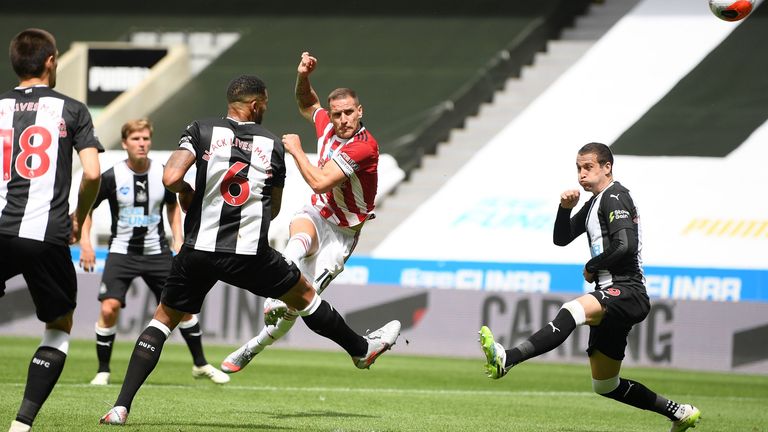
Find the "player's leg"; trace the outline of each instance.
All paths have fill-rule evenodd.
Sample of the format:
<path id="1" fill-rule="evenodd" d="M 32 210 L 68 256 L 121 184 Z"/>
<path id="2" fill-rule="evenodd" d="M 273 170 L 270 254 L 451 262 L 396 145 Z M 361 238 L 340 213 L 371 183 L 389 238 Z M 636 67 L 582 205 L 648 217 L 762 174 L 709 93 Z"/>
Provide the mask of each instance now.
<path id="1" fill-rule="evenodd" d="M 136 393 L 155 367 L 160 357 L 164 344 L 171 332 L 187 313 L 198 313 L 207 294 L 216 281 L 215 271 L 204 258 L 204 254 L 183 247 L 179 254 L 174 258 L 171 274 L 166 283 L 161 302 L 155 312 L 153 319 L 138 338 L 129 362 L 128 369 L 119 395 L 113 408 L 100 419 L 101 424 L 124 424 Z"/>
<path id="2" fill-rule="evenodd" d="M 91 381 L 91 385 L 108 385 L 110 378 L 110 364 L 113 347 L 116 336 L 117 322 L 121 308 L 125 307 L 126 295 L 132 280 L 138 273 L 138 267 L 131 257 L 123 254 L 110 253 L 107 258 L 99 290 L 98 299 L 100 303 L 99 319 L 95 325 L 96 343 L 96 348 L 98 363 L 97 375 Z"/>
<path id="3" fill-rule="evenodd" d="M 25 239 L 15 239 L 13 247 L 14 254 L 19 260 L 4 261 L 10 265 L 19 264 L 16 268 L 22 268 L 36 309 L 38 318 L 46 324 L 42 340 L 29 364 L 23 400 L 11 429 L 20 431 L 29 430 L 43 404 L 47 399 L 62 373 L 67 356 L 77 289 L 75 272 L 71 260 L 69 248 L 63 245 L 59 246 Z"/>
<path id="4" fill-rule="evenodd" d="M 229 382 L 229 377 L 208 363 L 205 357 L 202 342 L 202 331 L 197 314 L 185 314 L 178 326 L 181 334 L 189 350 L 193 360 L 192 375 L 196 378 L 208 378 L 219 385 Z M 141 258 L 144 263 L 141 275 L 148 287 L 155 296 L 159 305 L 163 288 L 171 270 L 173 257 L 169 254 L 147 255 Z"/>
<path id="5" fill-rule="evenodd" d="M 117 320 L 121 306 L 120 300 L 110 298 L 106 298 L 100 302 L 100 313 L 98 321 L 95 325 L 96 343 L 96 350 L 98 362 L 98 368 L 96 376 L 91 380 L 90 384 L 95 385 L 105 385 L 109 384 L 110 374 L 110 364 L 113 347 L 114 342 L 116 338 Z"/>
<path id="6" fill-rule="evenodd" d="M 666 398 L 654 392 L 639 382 L 620 377 L 621 361 L 609 357 L 596 349 L 590 356 L 590 364 L 592 372 L 593 390 L 600 395 L 640 409 L 656 412 L 670 419 L 673 423 L 671 432 L 683 431 L 695 426 L 700 417 L 700 410 L 688 404 L 682 404 Z"/>
<path id="7" fill-rule="evenodd" d="M 363 337 L 354 332 L 347 324 L 341 315 L 327 302 L 321 299 L 314 289 L 305 278 L 301 277 L 299 281 L 285 294 L 279 298 L 293 308 L 297 310 L 307 326 L 316 333 L 335 342 L 344 349 L 352 358 L 355 365 L 362 369 L 369 368 L 378 357 L 394 345 L 400 332 L 401 323 L 396 320 L 391 321 L 381 328 L 374 331 Z"/>
<path id="8" fill-rule="evenodd" d="M 599 323 L 605 310 L 595 296 L 587 294 L 565 303 L 558 312 L 555 318 L 544 327 L 515 347 L 505 350 L 503 346 L 495 341 L 489 328 L 484 326 L 480 329 L 480 343 L 486 357 L 486 373 L 490 378 L 497 379 L 505 375 L 510 368 L 517 364 L 550 351 L 563 343 L 578 325 L 593 325 Z"/>
<path id="9" fill-rule="evenodd" d="M 185 314 L 182 320 L 179 324 L 179 329 L 187 345 L 193 360 L 192 374 L 194 378 L 207 378 L 217 384 L 224 384 L 230 382 L 230 377 L 207 362 L 203 352 L 202 341 L 202 331 L 197 314 Z"/>
<path id="10" fill-rule="evenodd" d="M 264 312 L 265 324 L 257 335 L 228 355 L 221 363 L 220 368 L 227 373 L 235 373 L 246 367 L 255 356 L 274 343 L 290 331 L 299 316 L 297 311 L 288 307 L 284 302 L 278 299 L 266 298 L 264 304 Z M 308 214 L 300 212 L 292 220 L 290 226 L 290 238 L 282 254 L 286 258 L 297 265 L 302 274 L 309 280 L 314 279 L 314 269 L 317 256 L 321 252 L 318 229 Z"/>

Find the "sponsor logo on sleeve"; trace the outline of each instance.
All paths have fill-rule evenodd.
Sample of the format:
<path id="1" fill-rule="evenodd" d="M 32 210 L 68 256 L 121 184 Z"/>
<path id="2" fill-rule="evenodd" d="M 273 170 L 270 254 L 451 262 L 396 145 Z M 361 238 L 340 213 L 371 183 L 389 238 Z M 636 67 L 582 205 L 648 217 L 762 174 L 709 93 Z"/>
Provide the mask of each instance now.
<path id="1" fill-rule="evenodd" d="M 611 223 L 615 221 L 613 220 L 627 219 L 631 216 L 630 215 L 629 211 L 621 209 L 616 210 L 612 211 L 609 214 L 609 223 Z"/>

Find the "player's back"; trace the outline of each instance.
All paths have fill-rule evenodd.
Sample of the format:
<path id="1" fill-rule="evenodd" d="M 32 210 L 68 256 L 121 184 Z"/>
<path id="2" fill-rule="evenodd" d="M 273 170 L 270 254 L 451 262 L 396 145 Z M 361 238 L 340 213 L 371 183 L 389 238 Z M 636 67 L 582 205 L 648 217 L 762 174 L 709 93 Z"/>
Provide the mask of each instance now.
<path id="1" fill-rule="evenodd" d="M 228 118 L 218 118 L 197 121 L 188 126 L 180 141 L 180 146 L 192 151 L 196 156 L 195 195 L 185 218 L 185 244 L 199 250 L 254 255 L 261 249 L 268 246 L 268 230 L 271 219 L 272 191 L 273 187 L 282 188 L 285 180 L 285 151 L 281 141 L 261 125 L 253 122 L 241 122 Z"/>
<path id="2" fill-rule="evenodd" d="M 102 149 L 94 135 L 90 114 L 84 104 L 44 86 L 17 88 L 0 95 L 0 169 L 2 173 L 0 184 L 0 232 L 20 237 L 50 242 L 68 242 L 71 229 L 68 200 L 71 182 L 72 160 L 72 151 L 90 147 Z"/>

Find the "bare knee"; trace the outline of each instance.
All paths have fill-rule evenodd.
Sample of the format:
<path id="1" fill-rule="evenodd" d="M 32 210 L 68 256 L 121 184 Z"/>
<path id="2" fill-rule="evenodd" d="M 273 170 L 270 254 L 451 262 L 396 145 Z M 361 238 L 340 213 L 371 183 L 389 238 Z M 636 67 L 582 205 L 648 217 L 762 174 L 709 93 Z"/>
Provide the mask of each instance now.
<path id="1" fill-rule="evenodd" d="M 113 327 L 117 321 L 122 304 L 119 300 L 115 299 L 107 298 L 109 299 L 104 299 L 101 303 L 99 322 L 98 323 L 100 327 L 105 328 Z"/>

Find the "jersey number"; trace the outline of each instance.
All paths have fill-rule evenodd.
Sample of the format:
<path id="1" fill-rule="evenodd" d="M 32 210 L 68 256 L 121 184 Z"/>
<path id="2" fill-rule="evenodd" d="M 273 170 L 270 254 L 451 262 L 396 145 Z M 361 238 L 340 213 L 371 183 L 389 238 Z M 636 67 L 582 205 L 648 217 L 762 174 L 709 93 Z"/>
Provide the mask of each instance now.
<path id="1" fill-rule="evenodd" d="M 26 128 L 21 134 L 19 138 L 19 145 L 21 150 L 16 159 L 14 166 L 17 173 L 22 177 L 26 179 L 32 179 L 44 175 L 50 167 L 50 158 L 46 152 L 52 143 L 52 138 L 50 132 L 44 127 L 37 125 L 33 125 Z M 14 129 L 0 129 L 0 146 L 2 150 L 3 157 L 2 170 L 3 181 L 9 181 L 11 177 L 11 164 L 12 158 Z M 35 137 L 39 137 L 37 145 L 34 145 Z"/>
<path id="2" fill-rule="evenodd" d="M 243 170 L 248 168 L 248 164 L 241 162 L 235 162 L 226 173 L 220 187 L 220 192 L 227 204 L 236 207 L 242 206 L 247 200 L 250 194 L 250 188 L 247 178 L 237 176 L 237 174 Z M 237 185 L 239 189 L 236 195 L 232 193 L 232 185 Z"/>

